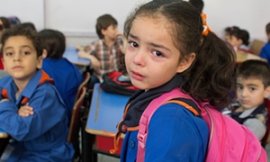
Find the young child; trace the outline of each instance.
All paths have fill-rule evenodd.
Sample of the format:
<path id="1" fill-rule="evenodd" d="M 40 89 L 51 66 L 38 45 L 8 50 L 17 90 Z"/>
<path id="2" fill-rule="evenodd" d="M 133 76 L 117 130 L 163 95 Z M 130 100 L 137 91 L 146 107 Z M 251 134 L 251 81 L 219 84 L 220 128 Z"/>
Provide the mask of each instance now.
<path id="1" fill-rule="evenodd" d="M 82 81 L 82 75 L 78 68 L 65 58 L 63 58 L 63 55 L 65 50 L 66 44 L 65 37 L 63 33 L 59 31 L 51 29 L 44 29 L 38 33 L 38 35 L 42 41 L 43 45 L 43 49 L 47 50 L 46 51 L 46 57 L 43 62 L 42 69 L 44 69 L 54 81 L 56 87 L 65 103 L 67 107 L 67 112 L 69 117 L 70 117 L 74 103 L 77 90 Z"/>
<path id="2" fill-rule="evenodd" d="M 0 39 L 1 39 L 3 32 L 7 29 L 11 27 L 10 23 L 8 19 L 9 18 L 4 17 L 0 17 Z M 0 69 L 2 72 L 3 67 L 4 69 L 2 62 L 2 58 L 0 61 Z M 0 49 L 2 45 L 0 42 Z M 1 56 L 1 52 L 0 54 Z"/>
<path id="3" fill-rule="evenodd" d="M 260 55 L 259 53 L 260 57 L 261 57 L 267 60 L 269 65 L 270 63 L 270 22 L 265 26 L 267 27 L 265 27 L 268 40 L 267 42 L 261 50 Z"/>
<path id="4" fill-rule="evenodd" d="M 264 137 L 266 130 L 267 110 L 264 104 L 264 100 L 270 97 L 270 68 L 267 62 L 262 61 L 258 60 L 249 60 L 240 64 L 237 70 L 237 89 L 236 93 L 237 97 L 237 103 L 239 104 L 234 104 L 232 111 L 229 115 L 237 121 L 242 124 L 247 126 L 257 137 L 260 141 Z"/>
<path id="5" fill-rule="evenodd" d="M 117 21 L 112 15 L 108 14 L 104 14 L 97 18 L 96 27 L 96 32 L 99 38 L 100 39 L 94 42 L 93 42 L 83 50 L 81 49 L 79 53 L 79 56 L 84 58 L 88 58 L 91 62 L 91 68 L 95 69 L 94 70 L 94 74 L 100 82 L 102 79 L 102 75 L 113 71 L 118 71 L 122 68 L 121 65 L 121 59 L 123 54 L 123 50 L 121 38 L 118 37 L 119 33 L 117 27 Z"/>
<path id="6" fill-rule="evenodd" d="M 19 161 L 24 162 L 45 162 L 52 161 L 56 162 L 63 161 L 72 161 L 73 149 L 71 145 L 66 142 L 68 129 L 67 125 L 68 123 L 65 105 L 53 84 L 48 74 L 41 70 L 42 62 L 42 51 L 40 39 L 37 37 L 36 32 L 18 27 L 13 27 L 12 29 L 6 30 L 2 37 L 1 42 L 3 45 L 1 49 L 5 70 L 10 76 L 4 78 L 0 80 L 1 99 L 0 102 L 0 129 L 10 135 L 12 139 L 8 147 L 11 152 L 7 160 L 9 162 L 15 162 Z"/>
<path id="7" fill-rule="evenodd" d="M 225 42 L 229 42 L 231 36 L 233 31 L 241 29 L 237 26 L 228 26 L 230 27 L 226 27 L 224 30 L 224 40 Z"/>
<path id="8" fill-rule="evenodd" d="M 247 30 L 238 28 L 232 28 L 232 30 L 231 30 L 229 39 L 227 40 L 228 42 L 233 48 L 236 52 L 240 52 L 251 53 L 253 52 L 249 49 L 248 44 L 249 46 L 249 37 L 250 39 L 249 32 Z"/>
<path id="9" fill-rule="evenodd" d="M 231 78 L 234 72 L 234 57 L 232 52 L 225 43 L 209 30 L 205 20 L 202 20 L 199 11 L 192 7 L 190 3 L 183 1 L 152 1 L 141 6 L 129 17 L 125 24 L 124 33 L 128 43 L 125 55 L 125 61 L 128 73 L 134 86 L 142 90 L 133 95 L 129 101 L 123 119 L 118 126 L 120 132 L 125 134 L 125 138 L 122 146 L 121 159 L 122 162 L 132 162 L 136 161 L 138 142 L 137 137 L 139 120 L 149 103 L 154 99 L 165 93 L 178 88 L 186 92 L 198 101 L 208 101 L 209 103 L 218 107 L 227 104 L 229 101 L 228 95 L 232 89 L 233 81 Z M 145 147 L 145 162 L 163 162 L 167 161 L 200 162 L 205 160 L 209 136 L 209 130 L 207 124 L 201 117 L 195 116 L 188 110 L 179 104 L 171 103 L 166 103 L 158 108 L 153 115 L 149 123 L 148 134 Z"/>

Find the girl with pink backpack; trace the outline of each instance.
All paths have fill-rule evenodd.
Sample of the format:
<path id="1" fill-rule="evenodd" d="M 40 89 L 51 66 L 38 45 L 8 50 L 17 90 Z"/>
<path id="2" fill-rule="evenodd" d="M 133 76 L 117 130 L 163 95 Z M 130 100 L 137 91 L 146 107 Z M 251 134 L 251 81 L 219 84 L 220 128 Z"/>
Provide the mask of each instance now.
<path id="1" fill-rule="evenodd" d="M 205 15 L 201 16 L 199 12 L 187 2 L 170 0 L 160 0 L 146 3 L 135 10 L 129 17 L 125 24 L 124 32 L 127 39 L 127 44 L 125 56 L 126 67 L 132 83 L 141 90 L 131 97 L 126 107 L 123 119 L 118 125 L 119 131 L 115 137 L 117 143 L 121 133 L 125 134 L 121 152 L 121 162 L 177 162 L 200 162 L 204 161 L 219 162 L 223 161 L 232 162 L 253 160 L 253 161 L 266 161 L 265 153 L 259 142 L 248 142 L 256 139 L 253 135 L 234 121 L 224 117 L 216 108 L 226 106 L 230 101 L 230 93 L 234 85 L 233 81 L 235 60 L 233 52 L 208 28 Z M 232 125 L 242 130 L 241 132 L 227 127 L 227 124 Z M 235 131 L 233 138 L 229 136 Z"/>

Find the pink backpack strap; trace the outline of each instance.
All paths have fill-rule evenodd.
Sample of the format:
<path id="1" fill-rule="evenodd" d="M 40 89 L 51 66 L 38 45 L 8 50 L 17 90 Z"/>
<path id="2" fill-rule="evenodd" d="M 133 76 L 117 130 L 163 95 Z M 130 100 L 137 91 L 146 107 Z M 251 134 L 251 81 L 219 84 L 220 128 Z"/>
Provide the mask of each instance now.
<path id="1" fill-rule="evenodd" d="M 190 97 L 182 92 L 178 88 L 166 93 L 165 93 L 157 98 L 153 100 L 152 100 L 143 113 L 140 120 L 139 125 L 139 129 L 137 138 L 138 140 L 138 141 L 137 162 L 142 162 L 144 161 L 145 151 L 145 147 L 149 122 L 152 116 L 157 109 L 162 105 L 168 101 L 172 99 L 181 97 L 186 98 L 190 98 Z"/>

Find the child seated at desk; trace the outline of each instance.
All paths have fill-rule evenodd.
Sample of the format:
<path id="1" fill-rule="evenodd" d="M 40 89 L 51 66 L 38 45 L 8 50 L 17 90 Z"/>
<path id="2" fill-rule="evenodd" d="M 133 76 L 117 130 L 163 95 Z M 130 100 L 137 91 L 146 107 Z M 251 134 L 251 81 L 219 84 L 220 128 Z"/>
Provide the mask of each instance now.
<path id="1" fill-rule="evenodd" d="M 263 47 L 260 52 L 259 56 L 267 60 L 268 64 L 270 64 L 270 22 L 266 25 L 265 29 L 266 27 L 266 30 L 267 40 L 268 38 L 267 42 Z"/>
<path id="2" fill-rule="evenodd" d="M 65 37 L 63 33 L 59 31 L 50 29 L 44 29 L 38 33 L 38 35 L 42 41 L 42 48 L 46 50 L 45 53 L 45 58 L 42 65 L 42 69 L 44 69 L 54 81 L 55 82 L 55 86 L 59 92 L 67 107 L 67 112 L 69 117 L 70 117 L 75 100 L 75 95 L 76 97 L 77 90 L 83 79 L 82 80 L 82 75 L 78 68 L 65 58 L 63 56 L 65 49 L 66 45 L 65 44 Z"/>
<path id="3" fill-rule="evenodd" d="M 240 64 L 237 70 L 237 88 L 236 92 L 237 98 L 237 102 L 231 104 L 232 110 L 226 113 L 240 123 L 247 126 L 258 138 L 260 140 L 263 138 L 266 132 L 267 109 L 265 103 L 264 105 L 264 100 L 269 97 L 270 93 L 270 68 L 266 62 L 258 60 L 249 60 Z"/>
<path id="4" fill-rule="evenodd" d="M 4 154 L 7 158 L 7 162 L 49 162 L 71 162 L 74 150 L 71 145 L 67 143 L 68 123 L 65 105 L 47 73 L 42 70 L 40 70 L 42 65 L 42 50 L 40 40 L 35 31 L 23 29 L 19 27 L 14 27 L 4 32 L 1 40 L 2 46 L 1 51 L 3 54 L 3 61 L 6 72 L 11 75 L 0 80 L 1 97 L 0 104 L 0 129 L 9 134 L 12 138 Z"/>
<path id="5" fill-rule="evenodd" d="M 97 82 L 102 81 L 102 75 L 113 71 L 117 71 L 121 70 L 123 63 L 121 63 L 121 59 L 123 58 L 123 42 L 119 37 L 118 38 L 119 34 L 117 27 L 117 21 L 114 17 L 109 14 L 104 14 L 97 18 L 96 27 L 96 32 L 99 38 L 100 39 L 96 41 L 91 43 L 90 45 L 83 49 L 80 49 L 79 54 L 80 57 L 86 58 L 90 60 L 91 62 L 91 66 L 94 70 L 94 75 L 92 76 L 92 80 L 93 82 Z"/>

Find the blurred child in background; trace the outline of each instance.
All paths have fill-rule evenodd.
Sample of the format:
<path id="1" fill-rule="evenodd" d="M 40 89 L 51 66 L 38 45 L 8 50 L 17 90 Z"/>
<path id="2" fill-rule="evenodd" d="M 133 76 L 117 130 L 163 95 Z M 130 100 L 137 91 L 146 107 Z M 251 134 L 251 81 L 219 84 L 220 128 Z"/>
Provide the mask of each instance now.
<path id="1" fill-rule="evenodd" d="M 42 46 L 45 51 L 45 58 L 43 62 L 42 69 L 44 69 L 54 81 L 56 87 L 65 103 L 67 107 L 68 116 L 70 117 L 75 100 L 75 98 L 79 86 L 82 81 L 82 75 L 78 68 L 65 58 L 63 56 L 66 46 L 66 39 L 63 33 L 59 31 L 51 29 L 44 29 L 38 33 L 38 35 L 41 39 L 43 46 Z"/>
<path id="2" fill-rule="evenodd" d="M 94 70 L 94 76 L 92 76 L 93 83 L 94 82 L 98 82 L 102 80 L 102 75 L 109 73 L 113 71 L 120 71 L 123 65 L 121 62 L 122 57 L 123 59 L 123 42 L 121 37 L 119 37 L 119 32 L 117 28 L 118 23 L 117 21 L 112 15 L 108 14 L 104 14 L 97 18 L 96 25 L 96 32 L 99 38 L 99 40 L 92 42 L 87 48 L 81 49 L 80 48 L 79 55 L 81 57 L 86 58 L 90 60 L 91 62 L 91 66 Z"/>
<path id="3" fill-rule="evenodd" d="M 266 131 L 267 109 L 264 100 L 270 96 L 270 68 L 267 62 L 262 61 L 258 60 L 247 60 L 239 65 L 237 69 L 237 87 L 236 92 L 237 98 L 237 102 L 232 104 L 231 109 L 233 109 L 229 113 L 230 116 L 240 123 L 248 127 L 257 137 L 260 141 L 264 136 Z"/>
<path id="4" fill-rule="evenodd" d="M 259 53 L 260 57 L 261 57 L 267 60 L 269 65 L 270 63 L 270 21 L 266 26 L 265 28 L 267 37 L 267 40 L 268 38 L 267 42 L 261 50 L 260 55 Z"/>

